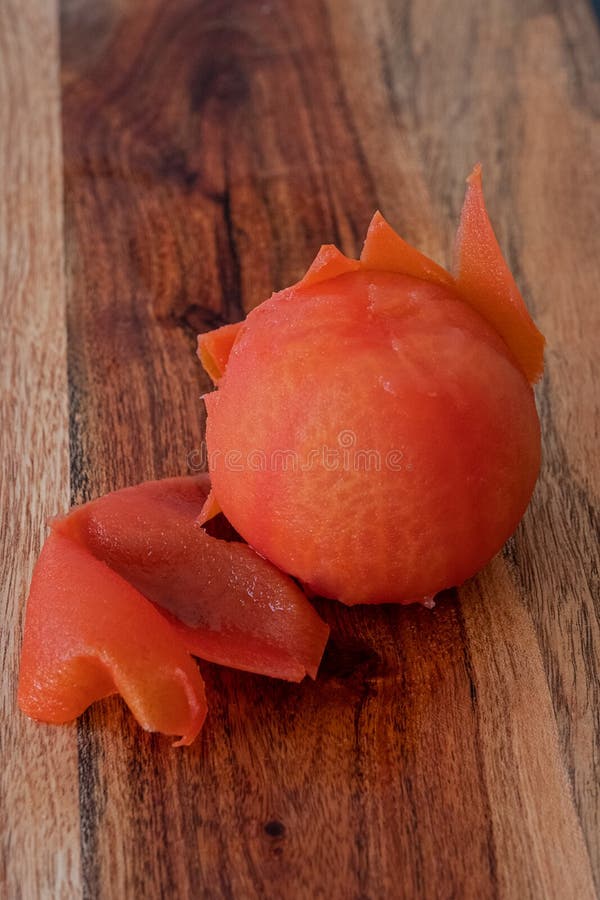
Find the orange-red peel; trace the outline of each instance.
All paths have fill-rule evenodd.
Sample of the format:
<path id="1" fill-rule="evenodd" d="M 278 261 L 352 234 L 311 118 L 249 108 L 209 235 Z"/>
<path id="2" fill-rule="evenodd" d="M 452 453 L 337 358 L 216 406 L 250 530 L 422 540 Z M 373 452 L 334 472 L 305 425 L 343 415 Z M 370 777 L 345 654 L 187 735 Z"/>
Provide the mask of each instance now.
<path id="1" fill-rule="evenodd" d="M 195 522 L 210 490 L 208 476 L 202 475 L 146 483 L 106 495 L 51 521 L 51 531 L 36 565 L 29 596 L 20 671 L 19 705 L 31 717 L 53 723 L 70 721 L 96 700 L 119 692 L 144 729 L 182 736 L 179 743 L 190 744 L 200 729 L 207 711 L 203 683 L 191 654 L 223 665 L 293 681 L 315 675 L 330 631 L 294 582 L 244 544 L 211 538 Z"/>

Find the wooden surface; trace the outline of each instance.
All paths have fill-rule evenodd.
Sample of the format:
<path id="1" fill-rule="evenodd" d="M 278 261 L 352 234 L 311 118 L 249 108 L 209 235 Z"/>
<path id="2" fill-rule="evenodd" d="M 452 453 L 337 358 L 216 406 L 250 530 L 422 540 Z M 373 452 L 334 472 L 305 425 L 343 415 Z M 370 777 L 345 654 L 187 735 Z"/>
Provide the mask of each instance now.
<path id="1" fill-rule="evenodd" d="M 600 601 L 598 587 L 598 404 L 600 136 L 600 39 L 591 8 L 582 0 L 466 0 L 458 6 L 437 0 L 63 0 L 2 0 L 0 11 L 0 202 L 2 625 L 0 768 L 0 897 L 17 898 L 463 898 L 592 898 L 600 890 Z M 195 333 L 238 318 L 272 291 L 298 278 L 324 240 L 355 254 L 377 205 L 403 234 L 442 262 L 448 260 L 467 170 L 479 158 L 485 165 L 487 200 L 501 243 L 548 343 L 547 374 L 537 393 L 544 431 L 545 465 L 529 512 L 505 551 L 478 577 L 430 611 L 412 608 L 350 609 L 319 603 L 334 632 L 318 681 L 293 686 L 202 664 L 211 711 L 201 739 L 190 749 L 174 750 L 167 739 L 143 734 L 117 698 L 98 704 L 73 727 L 34 726 L 16 711 L 15 697 L 24 597 L 48 513 L 144 478 L 184 473 L 204 434 L 201 394 L 209 387 L 194 357 Z"/>

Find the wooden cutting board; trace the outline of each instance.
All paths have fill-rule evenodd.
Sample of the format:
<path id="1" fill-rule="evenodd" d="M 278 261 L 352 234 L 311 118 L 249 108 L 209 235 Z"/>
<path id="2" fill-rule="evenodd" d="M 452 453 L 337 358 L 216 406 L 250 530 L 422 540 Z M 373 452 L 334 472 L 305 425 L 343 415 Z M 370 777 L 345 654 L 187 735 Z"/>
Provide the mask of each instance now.
<path id="1" fill-rule="evenodd" d="M 0 894 L 3 898 L 456 898 L 591 898 L 600 884 L 600 638 L 598 582 L 598 404 L 600 136 L 598 125 L 600 43 L 592 9 L 584 0 L 412 0 L 64 0 L 2 0 L 0 7 L 0 207 L 2 611 Z M 173 750 L 168 739 L 143 733 L 119 699 L 101 702 L 70 727 L 33 725 L 16 711 L 15 700 L 24 599 L 48 515 L 115 488 L 150 478 L 188 472 L 203 439 L 204 411 L 199 396 L 210 387 L 194 356 L 195 334 L 240 318 L 257 303 L 302 275 L 322 241 L 356 254 L 373 210 L 379 207 L 403 235 L 443 263 L 448 262 L 466 174 L 476 159 L 484 163 L 487 200 L 501 244 L 548 343 L 547 373 L 538 391 L 546 460 L 532 506 L 511 542 L 477 579 L 442 598 L 434 612 L 419 608 L 346 609 L 323 601 L 318 607 L 333 629 L 318 681 L 291 685 L 201 664 L 211 710 L 202 736 L 192 748 Z"/>

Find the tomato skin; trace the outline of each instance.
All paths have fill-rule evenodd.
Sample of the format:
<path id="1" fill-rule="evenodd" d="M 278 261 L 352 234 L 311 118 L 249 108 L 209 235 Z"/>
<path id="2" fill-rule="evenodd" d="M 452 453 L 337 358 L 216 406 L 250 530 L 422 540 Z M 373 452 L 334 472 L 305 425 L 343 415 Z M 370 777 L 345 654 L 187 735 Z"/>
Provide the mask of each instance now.
<path id="1" fill-rule="evenodd" d="M 296 286 L 273 296 L 250 314 L 232 349 L 219 390 L 206 397 L 208 411 L 207 436 L 212 484 L 219 506 L 240 534 L 261 554 L 320 594 L 348 603 L 411 602 L 466 580 L 487 562 L 513 532 L 529 501 L 540 465 L 540 430 L 532 391 L 508 347 L 492 327 L 461 299 L 453 287 L 394 273 L 362 269 L 322 282 Z M 331 468 L 323 453 L 337 450 L 338 468 Z M 282 453 L 295 463 L 282 470 Z M 227 465 L 227 454 L 236 454 L 236 465 Z"/>
<path id="2" fill-rule="evenodd" d="M 18 699 L 20 709 L 32 718 L 55 724 L 70 722 L 94 702 L 115 693 L 120 693 L 140 724 L 145 730 L 180 736 L 179 745 L 191 744 L 201 729 L 207 710 L 203 683 L 196 666 L 171 627 L 147 599 L 84 548 L 60 534 L 51 533 L 36 564 L 29 595 L 21 659 Z"/>
<path id="3" fill-rule="evenodd" d="M 307 674 L 315 677 L 329 631 L 300 589 L 290 579 L 240 541 L 227 542 L 208 535 L 196 522 L 211 487 L 207 474 L 147 482 L 106 495 L 71 511 L 67 517 L 53 521 L 53 529 L 80 543 L 149 599 L 169 622 L 189 652 L 213 663 L 298 682 Z"/>
<path id="4" fill-rule="evenodd" d="M 516 361 L 531 384 L 539 380 L 543 372 L 545 339 L 532 320 L 516 283 L 503 257 L 487 213 L 483 194 L 481 165 L 476 165 L 467 180 L 467 189 L 455 241 L 453 267 L 456 287 L 465 301 L 489 321 L 510 347 Z"/>
<path id="5" fill-rule="evenodd" d="M 308 673 L 314 678 L 330 631 L 295 583 L 246 545 L 210 537 L 196 522 L 211 487 L 207 475 L 198 475 L 145 483 L 108 494 L 51 521 L 51 532 L 35 567 L 28 602 L 20 671 L 19 706 L 29 716 L 50 723 L 69 722 L 95 701 L 119 692 L 144 729 L 182 736 L 179 744 L 191 744 L 202 726 L 207 710 L 202 679 L 190 654 L 227 666 L 298 682 Z"/>
<path id="6" fill-rule="evenodd" d="M 243 323 L 231 323 L 214 330 L 200 334 L 198 338 L 198 355 L 203 367 L 215 385 L 218 383 L 224 372 L 229 355 Z"/>

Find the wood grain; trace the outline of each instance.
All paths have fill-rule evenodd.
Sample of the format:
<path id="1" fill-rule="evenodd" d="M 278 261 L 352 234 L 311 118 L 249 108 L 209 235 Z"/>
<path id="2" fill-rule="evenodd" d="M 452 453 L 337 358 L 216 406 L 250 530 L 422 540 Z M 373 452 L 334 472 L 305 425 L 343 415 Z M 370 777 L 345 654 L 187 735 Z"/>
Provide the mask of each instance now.
<path id="1" fill-rule="evenodd" d="M 5 0 L 0 6 L 0 353 L 2 360 L 0 407 L 0 509 L 3 547 L 0 565 L 0 592 L 2 681 L 0 687 L 0 896 L 6 899 L 65 898 L 79 895 L 80 883 L 78 776 L 75 726 L 59 729 L 37 725 L 16 711 L 18 662 L 25 596 L 32 568 L 45 534 L 45 519 L 68 503 L 68 424 L 62 216 L 62 169 L 60 145 L 59 78 L 57 10 L 54 4 Z"/>
<path id="2" fill-rule="evenodd" d="M 18 133 L 20 149 L 0 177 L 0 236 L 12 252 L 0 259 L 0 301 L 9 309 L 5 356 L 10 361 L 4 439 L 19 438 L 3 452 L 2 513 L 7 547 L 8 687 L 3 686 L 3 788 L 8 817 L 4 878 L 11 896 L 159 897 L 380 898 L 589 898 L 600 895 L 600 648 L 598 570 L 598 331 L 600 156 L 600 43 L 593 13 L 583 0 L 467 0 L 457 8 L 440 0 L 202 0 L 63 0 L 60 21 L 67 346 L 63 335 L 56 79 L 56 33 L 52 7 L 3 6 L 0 139 Z M 72 501 L 147 478 L 186 472 L 203 437 L 205 379 L 194 357 L 194 334 L 239 318 L 272 291 L 298 279 L 324 240 L 356 253 L 373 209 L 379 206 L 404 235 L 443 262 L 448 259 L 466 173 L 477 158 L 485 164 L 486 196 L 501 243 L 549 344 L 546 376 L 538 392 L 546 460 L 532 506 L 504 553 L 466 587 L 443 598 L 436 609 L 346 609 L 319 602 L 334 634 L 317 682 L 291 686 L 202 664 L 211 710 L 199 744 L 175 752 L 166 740 L 141 733 L 118 699 L 98 704 L 71 730 L 40 729 L 14 713 L 15 644 L 24 590 L 48 505 L 64 504 L 65 363 L 68 367 Z M 57 867 L 57 828 L 69 864 Z M 16 862 L 9 851 L 24 841 L 28 851 Z M 24 810 L 35 792 L 43 814 Z"/>

